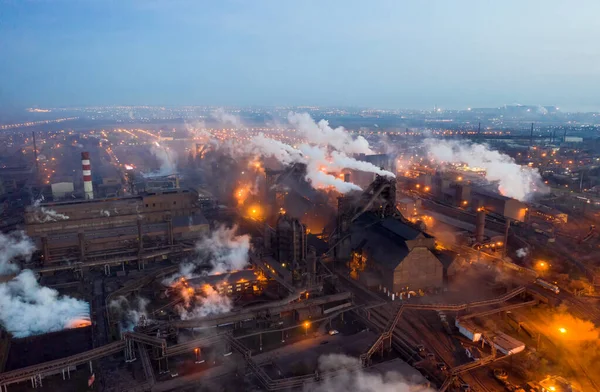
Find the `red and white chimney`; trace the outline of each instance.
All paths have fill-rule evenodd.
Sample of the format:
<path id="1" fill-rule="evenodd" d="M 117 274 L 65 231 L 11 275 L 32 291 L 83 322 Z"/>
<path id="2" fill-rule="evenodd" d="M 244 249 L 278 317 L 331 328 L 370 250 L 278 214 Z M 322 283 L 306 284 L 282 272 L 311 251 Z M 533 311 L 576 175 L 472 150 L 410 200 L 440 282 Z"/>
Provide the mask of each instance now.
<path id="1" fill-rule="evenodd" d="M 93 191 L 91 171 L 91 165 L 89 157 L 89 152 L 81 152 L 84 187 L 85 199 L 89 200 L 93 199 Z"/>

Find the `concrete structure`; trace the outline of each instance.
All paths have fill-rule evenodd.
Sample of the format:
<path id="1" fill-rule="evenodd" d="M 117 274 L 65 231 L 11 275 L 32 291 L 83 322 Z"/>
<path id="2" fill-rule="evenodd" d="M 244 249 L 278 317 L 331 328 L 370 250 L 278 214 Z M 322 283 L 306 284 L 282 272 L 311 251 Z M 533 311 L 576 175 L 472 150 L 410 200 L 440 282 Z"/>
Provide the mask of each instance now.
<path id="1" fill-rule="evenodd" d="M 129 252 L 141 253 L 147 248 L 167 247 L 185 241 L 193 241 L 209 230 L 209 226 L 196 204 L 197 194 L 186 190 L 178 190 L 162 193 L 147 193 L 142 195 L 109 199 L 77 200 L 42 204 L 40 207 L 30 206 L 25 213 L 26 231 L 42 254 L 41 260 L 46 264 L 58 263 L 62 261 L 75 261 L 84 262 L 92 258 Z"/>

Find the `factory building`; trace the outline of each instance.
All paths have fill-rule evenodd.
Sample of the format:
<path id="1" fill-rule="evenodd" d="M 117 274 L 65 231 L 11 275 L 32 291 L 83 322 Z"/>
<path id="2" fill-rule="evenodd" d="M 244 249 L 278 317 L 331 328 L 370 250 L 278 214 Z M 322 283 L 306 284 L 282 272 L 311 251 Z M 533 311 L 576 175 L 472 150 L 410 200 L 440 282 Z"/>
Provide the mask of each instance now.
<path id="1" fill-rule="evenodd" d="M 47 203 L 28 207 L 25 214 L 26 232 L 35 241 L 37 249 L 41 250 L 41 259 L 44 265 L 49 265 L 67 261 L 85 262 L 98 258 L 108 258 L 130 252 L 143 253 L 145 249 L 167 247 L 179 243 L 193 241 L 209 230 L 209 225 L 197 205 L 197 194 L 187 190 L 174 190 L 166 192 L 146 193 L 134 196 L 116 198 L 79 200 Z"/>
<path id="2" fill-rule="evenodd" d="M 437 289 L 443 287 L 449 275 L 453 273 L 452 262 L 454 258 L 454 253 L 437 251 L 434 237 L 413 227 L 407 223 L 393 217 L 387 217 L 381 220 L 375 213 L 369 212 L 360 216 L 350 227 L 350 241 L 351 251 L 350 266 L 353 271 L 359 275 L 363 273 L 375 275 L 376 279 L 384 290 L 391 293 L 407 293 L 412 291 Z"/>
<path id="3" fill-rule="evenodd" d="M 522 202 L 481 188 L 476 189 L 472 190 L 472 200 L 473 206 L 480 207 L 484 207 L 486 211 L 511 219 L 511 220 L 525 222 L 528 209 L 527 204 Z"/>

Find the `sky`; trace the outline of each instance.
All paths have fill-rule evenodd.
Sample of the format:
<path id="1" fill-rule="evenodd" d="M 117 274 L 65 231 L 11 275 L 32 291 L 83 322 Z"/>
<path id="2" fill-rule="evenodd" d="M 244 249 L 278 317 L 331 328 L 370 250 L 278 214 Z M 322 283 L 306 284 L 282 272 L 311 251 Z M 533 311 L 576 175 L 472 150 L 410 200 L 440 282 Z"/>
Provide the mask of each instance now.
<path id="1" fill-rule="evenodd" d="M 365 1 L 343 0 L 37 0 L 0 0 L 0 106 L 168 105 L 305 105 L 389 108 L 444 108 L 495 107 L 513 103 L 551 105 L 572 110 L 600 110 L 600 0 L 513 0 L 381 0 Z"/>

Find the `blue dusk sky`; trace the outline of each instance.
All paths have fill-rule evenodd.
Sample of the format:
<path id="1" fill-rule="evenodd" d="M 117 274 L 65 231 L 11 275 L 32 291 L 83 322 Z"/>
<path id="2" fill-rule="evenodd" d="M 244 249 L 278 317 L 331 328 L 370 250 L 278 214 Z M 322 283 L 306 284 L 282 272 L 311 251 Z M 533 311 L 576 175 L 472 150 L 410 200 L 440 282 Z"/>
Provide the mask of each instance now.
<path id="1" fill-rule="evenodd" d="M 12 106 L 109 105 L 308 105 L 395 108 L 457 108 L 498 106 L 512 103 L 554 105 L 573 110 L 600 110 L 600 0 L 513 0 L 404 0 L 384 1 L 322 0 L 214 0 L 0 0 L 0 105 Z"/>

